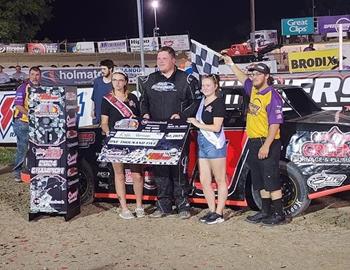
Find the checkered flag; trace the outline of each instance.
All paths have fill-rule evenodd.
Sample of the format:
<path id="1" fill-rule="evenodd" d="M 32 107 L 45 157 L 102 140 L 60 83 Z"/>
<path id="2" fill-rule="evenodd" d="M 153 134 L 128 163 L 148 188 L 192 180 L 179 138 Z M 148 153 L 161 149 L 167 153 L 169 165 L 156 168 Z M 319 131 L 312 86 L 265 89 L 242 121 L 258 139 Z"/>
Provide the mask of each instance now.
<path id="1" fill-rule="evenodd" d="M 219 54 L 206 46 L 196 41 L 191 39 L 191 58 L 193 74 L 198 80 L 200 76 L 200 75 L 207 74 L 218 74 L 219 72 L 219 62 L 220 54 Z"/>

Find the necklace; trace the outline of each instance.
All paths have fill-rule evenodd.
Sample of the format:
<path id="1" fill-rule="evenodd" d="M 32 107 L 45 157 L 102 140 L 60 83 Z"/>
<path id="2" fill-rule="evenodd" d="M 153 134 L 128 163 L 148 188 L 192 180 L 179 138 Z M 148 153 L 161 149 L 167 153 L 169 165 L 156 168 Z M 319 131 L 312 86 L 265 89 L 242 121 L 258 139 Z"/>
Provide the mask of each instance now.
<path id="1" fill-rule="evenodd" d="M 121 93 L 120 91 L 115 91 L 114 88 L 112 92 L 115 97 L 122 100 L 123 102 L 127 100 L 127 94 L 126 92 L 122 94 Z M 116 94 L 119 93 L 121 94 Z"/>

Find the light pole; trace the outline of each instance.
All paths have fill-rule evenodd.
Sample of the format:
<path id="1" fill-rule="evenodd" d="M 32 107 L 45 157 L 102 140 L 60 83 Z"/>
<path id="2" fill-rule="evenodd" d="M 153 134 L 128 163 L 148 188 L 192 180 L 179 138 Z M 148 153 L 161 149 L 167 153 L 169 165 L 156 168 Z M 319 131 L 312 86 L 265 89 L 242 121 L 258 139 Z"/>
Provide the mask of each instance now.
<path id="1" fill-rule="evenodd" d="M 255 0 L 250 0 L 250 18 L 251 22 L 250 37 L 250 41 L 253 53 L 255 53 L 255 20 Z"/>
<path id="2" fill-rule="evenodd" d="M 154 0 L 151 3 L 151 5 L 154 11 L 154 26 L 155 24 L 153 31 L 153 36 L 156 37 L 158 36 L 159 27 L 157 25 L 157 9 L 159 6 L 159 1 L 155 0 Z"/>

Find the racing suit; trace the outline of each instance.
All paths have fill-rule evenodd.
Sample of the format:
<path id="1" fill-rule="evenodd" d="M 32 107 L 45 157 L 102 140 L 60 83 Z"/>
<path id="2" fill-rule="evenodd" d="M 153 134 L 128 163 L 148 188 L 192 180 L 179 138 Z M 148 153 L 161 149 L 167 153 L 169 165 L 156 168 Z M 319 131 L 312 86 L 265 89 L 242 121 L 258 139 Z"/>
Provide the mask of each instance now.
<path id="1" fill-rule="evenodd" d="M 186 119 L 194 114 L 196 105 L 195 101 L 200 92 L 198 82 L 193 76 L 175 68 L 174 72 L 168 79 L 160 73 L 162 72 L 155 72 L 143 78 L 140 78 L 139 84 L 139 88 L 141 92 L 141 115 L 149 114 L 150 118 L 157 121 L 164 121 L 169 119 L 174 114 L 179 114 L 182 119 Z M 164 213 L 170 213 L 172 210 L 173 199 L 175 203 L 179 212 L 184 211 L 188 211 L 190 207 L 188 200 L 188 196 L 190 189 L 189 181 L 187 177 L 188 143 L 185 143 L 181 158 L 178 165 L 172 166 L 158 165 L 153 167 L 153 171 L 157 188 L 157 209 Z"/>

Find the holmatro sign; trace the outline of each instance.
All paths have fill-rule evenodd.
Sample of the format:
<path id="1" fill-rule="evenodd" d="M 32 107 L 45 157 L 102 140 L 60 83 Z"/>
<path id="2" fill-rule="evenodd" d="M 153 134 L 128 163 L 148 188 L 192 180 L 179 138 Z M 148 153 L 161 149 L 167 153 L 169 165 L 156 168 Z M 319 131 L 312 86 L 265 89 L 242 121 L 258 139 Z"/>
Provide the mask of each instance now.
<path id="1" fill-rule="evenodd" d="M 300 72 L 321 71 L 325 71 L 332 70 L 338 67 L 339 51 L 338 49 L 331 49 L 329 50 L 312 51 L 302 52 L 294 52 L 288 54 L 289 62 L 289 72 Z"/>

